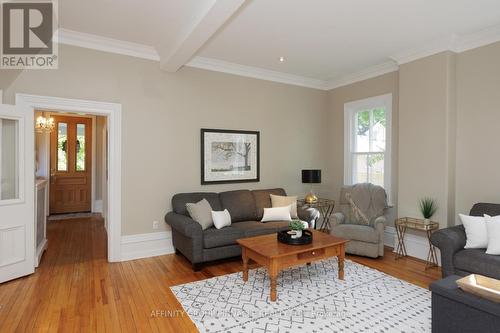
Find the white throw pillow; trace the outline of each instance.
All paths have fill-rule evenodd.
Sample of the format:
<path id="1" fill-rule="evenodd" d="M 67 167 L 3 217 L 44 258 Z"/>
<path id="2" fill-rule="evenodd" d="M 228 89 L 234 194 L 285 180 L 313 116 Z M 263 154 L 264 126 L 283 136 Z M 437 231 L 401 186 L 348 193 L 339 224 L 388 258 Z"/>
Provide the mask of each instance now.
<path id="1" fill-rule="evenodd" d="M 264 208 L 264 213 L 261 222 L 276 221 L 291 221 L 290 206 L 285 206 L 287 207 L 282 207 Z"/>
<path id="2" fill-rule="evenodd" d="M 486 222 L 486 226 L 488 235 L 488 246 L 485 254 L 496 255 L 500 255 L 500 216 L 496 216 L 492 217 L 485 214 L 484 217 Z"/>
<path id="3" fill-rule="evenodd" d="M 488 237 L 486 225 L 485 218 L 481 216 L 469 216 L 462 214 L 458 214 L 464 226 L 466 235 L 466 242 L 465 249 L 471 249 L 478 248 L 480 249 L 488 247 Z"/>
<path id="4" fill-rule="evenodd" d="M 224 211 L 212 211 L 211 213 L 214 226 L 218 229 L 232 225 L 231 224 L 231 217 L 229 212 L 226 208 Z"/>
<path id="5" fill-rule="evenodd" d="M 271 201 L 272 205 L 273 208 L 280 207 L 290 207 L 290 212 L 291 218 L 295 219 L 298 218 L 297 211 L 297 196 L 282 196 L 270 194 Z"/>

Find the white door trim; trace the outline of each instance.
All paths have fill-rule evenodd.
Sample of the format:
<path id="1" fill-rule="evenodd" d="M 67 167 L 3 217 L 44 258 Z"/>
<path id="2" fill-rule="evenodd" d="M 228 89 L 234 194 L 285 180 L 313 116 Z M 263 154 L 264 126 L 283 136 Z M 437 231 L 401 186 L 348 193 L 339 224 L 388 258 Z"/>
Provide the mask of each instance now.
<path id="1" fill-rule="evenodd" d="M 23 94 L 16 94 L 16 105 L 27 106 L 38 110 L 76 112 L 83 112 L 89 114 L 96 115 L 107 116 L 108 120 L 107 124 L 108 128 L 108 148 L 109 152 L 107 161 L 109 173 L 108 184 L 108 203 L 106 215 L 108 219 L 108 262 L 117 262 L 121 260 L 121 136 L 121 104 L 104 102 L 54 97 Z"/>

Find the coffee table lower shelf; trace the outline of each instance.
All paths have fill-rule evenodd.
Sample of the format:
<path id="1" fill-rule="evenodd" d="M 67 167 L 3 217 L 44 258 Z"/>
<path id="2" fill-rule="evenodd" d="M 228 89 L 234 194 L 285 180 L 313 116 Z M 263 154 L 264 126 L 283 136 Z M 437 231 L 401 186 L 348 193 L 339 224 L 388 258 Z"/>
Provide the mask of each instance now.
<path id="1" fill-rule="evenodd" d="M 276 239 L 276 234 L 255 237 L 237 240 L 242 248 L 243 270 L 243 280 L 248 282 L 248 264 L 250 259 L 267 268 L 270 278 L 270 301 L 276 301 L 277 297 L 277 278 L 280 271 L 293 266 L 309 263 L 333 257 L 338 257 L 338 275 L 339 279 L 344 280 L 345 243 L 348 241 L 316 231 L 313 231 L 315 238 L 320 238 L 318 242 L 306 245 L 290 245 L 279 243 Z M 264 247 L 267 240 L 269 248 Z M 274 242 L 269 236 L 274 237 Z"/>

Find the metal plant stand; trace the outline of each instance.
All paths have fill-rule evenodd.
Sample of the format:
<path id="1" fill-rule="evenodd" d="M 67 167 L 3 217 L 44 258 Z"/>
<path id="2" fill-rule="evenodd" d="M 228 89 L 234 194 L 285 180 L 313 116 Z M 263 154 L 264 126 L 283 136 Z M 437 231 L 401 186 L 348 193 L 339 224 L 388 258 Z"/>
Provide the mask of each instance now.
<path id="1" fill-rule="evenodd" d="M 322 218 L 322 222 L 319 228 L 320 231 L 327 233 L 329 233 L 331 229 L 331 224 L 330 220 L 335 206 L 335 201 L 330 199 L 319 198 L 316 202 L 312 203 L 306 203 L 304 199 L 298 200 L 298 206 L 306 208 L 314 208 L 319 211 Z M 314 229 L 317 229 L 316 223 Z"/>
<path id="2" fill-rule="evenodd" d="M 408 229 L 424 231 L 426 233 L 429 244 L 429 251 L 427 256 L 425 269 L 438 266 L 437 256 L 435 247 L 431 244 L 430 238 L 432 234 L 435 230 L 439 229 L 439 224 L 436 222 L 430 221 L 426 224 L 424 220 L 413 218 L 408 217 L 404 217 L 396 220 L 395 225 L 397 236 L 397 241 L 398 241 L 396 249 L 396 260 L 407 256 L 407 252 L 404 240 L 404 238 Z"/>

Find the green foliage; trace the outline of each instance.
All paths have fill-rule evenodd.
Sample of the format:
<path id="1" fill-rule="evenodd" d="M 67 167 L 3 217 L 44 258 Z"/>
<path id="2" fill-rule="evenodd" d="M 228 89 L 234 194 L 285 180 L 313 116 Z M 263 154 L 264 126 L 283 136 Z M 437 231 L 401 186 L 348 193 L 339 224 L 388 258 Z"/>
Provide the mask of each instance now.
<path id="1" fill-rule="evenodd" d="M 427 197 L 420 200 L 420 210 L 422 214 L 425 219 L 429 219 L 434 215 L 438 208 L 436 203 L 435 203 L 434 199 Z"/>
<path id="2" fill-rule="evenodd" d="M 369 166 L 372 167 L 377 163 L 383 160 L 384 160 L 384 154 L 382 153 L 380 154 L 374 154 L 367 156 L 367 161 Z"/>
<path id="3" fill-rule="evenodd" d="M 357 114 L 358 124 L 358 135 L 365 135 L 368 130 L 369 130 L 370 126 L 370 113 L 371 109 L 366 111 L 360 112 Z M 373 124 L 381 123 L 386 128 L 386 116 L 384 108 L 377 108 L 372 110 L 373 112 Z"/>
<path id="4" fill-rule="evenodd" d="M 300 220 L 296 219 L 294 220 L 292 220 L 289 224 L 289 228 L 292 230 L 303 230 L 305 229 L 304 225 Z"/>

